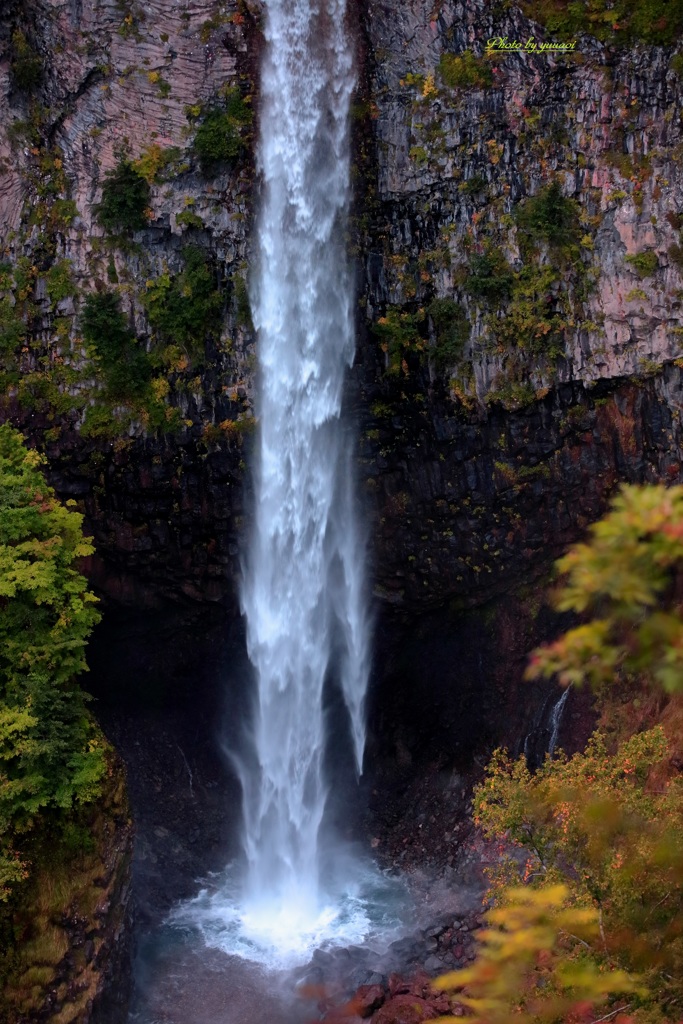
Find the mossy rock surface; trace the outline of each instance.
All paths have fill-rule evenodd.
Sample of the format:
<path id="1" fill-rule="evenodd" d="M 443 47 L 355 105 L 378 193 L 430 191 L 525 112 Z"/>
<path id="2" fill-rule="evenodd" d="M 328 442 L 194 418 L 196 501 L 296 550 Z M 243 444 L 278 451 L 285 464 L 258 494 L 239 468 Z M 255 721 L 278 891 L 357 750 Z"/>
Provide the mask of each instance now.
<path id="1" fill-rule="evenodd" d="M 6 1024 L 86 1024 L 94 1019 L 94 1013 L 114 981 L 124 999 L 130 907 L 130 865 L 132 850 L 132 830 L 127 799 L 125 773 L 120 759 L 110 750 L 108 754 L 108 773 L 98 805 L 87 807 L 68 827 L 56 829 L 49 824 L 34 838 L 28 853 L 34 867 L 29 881 L 0 913 L 0 1022 Z"/>

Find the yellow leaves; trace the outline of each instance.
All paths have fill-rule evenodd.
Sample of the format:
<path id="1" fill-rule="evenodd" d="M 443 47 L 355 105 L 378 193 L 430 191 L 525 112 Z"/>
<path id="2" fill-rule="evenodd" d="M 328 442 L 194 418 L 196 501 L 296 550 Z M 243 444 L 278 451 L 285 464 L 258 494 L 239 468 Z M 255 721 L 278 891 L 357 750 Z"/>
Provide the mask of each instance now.
<path id="1" fill-rule="evenodd" d="M 499 163 L 504 151 L 504 147 L 496 139 L 491 139 L 486 142 L 490 164 L 496 165 Z"/>
<path id="2" fill-rule="evenodd" d="M 46 460 L 45 456 L 33 449 L 29 449 L 26 453 L 23 461 L 26 466 L 31 469 L 36 469 L 45 464 Z"/>
<path id="3" fill-rule="evenodd" d="M 670 752 L 661 726 L 633 736 L 612 753 L 603 735 L 595 733 L 583 754 L 548 760 L 532 775 L 522 758 L 512 762 L 502 751 L 495 752 L 485 781 L 475 793 L 475 809 L 485 835 L 519 843 L 528 853 L 523 868 L 518 855 L 505 858 L 492 875 L 497 907 L 487 919 L 486 948 L 489 963 L 501 956 L 529 962 L 529 977 L 544 977 L 544 988 L 565 1000 L 582 988 L 589 999 L 618 991 L 636 992 L 630 971 L 643 976 L 651 993 L 637 998 L 665 1002 L 682 997 L 680 965 L 683 961 L 683 854 L 683 780 L 673 778 L 664 788 L 653 790 L 652 781 L 668 762 Z M 537 888 L 538 897 L 527 896 L 528 905 L 519 909 L 517 890 L 508 886 L 523 873 Z M 525 1012 L 540 1013 L 533 985 L 520 1003 Z M 555 887 L 560 882 L 567 890 L 566 903 L 558 904 Z M 555 928 L 558 940 L 549 950 L 547 937 Z M 529 913 L 537 897 L 542 914 Z"/>
<path id="4" fill-rule="evenodd" d="M 157 401 L 162 402 L 167 397 L 170 392 L 170 384 L 166 377 L 156 377 L 151 382 L 151 388 L 154 396 Z"/>
<path id="5" fill-rule="evenodd" d="M 598 914 L 594 908 L 568 906 L 569 890 L 565 884 L 554 884 L 536 890 L 525 887 L 514 887 L 503 890 L 501 904 L 487 914 L 488 927 L 477 934 L 482 948 L 477 958 L 469 968 L 444 975 L 434 981 L 435 987 L 448 991 L 457 991 L 457 1000 L 472 1012 L 476 1020 L 490 1024 L 508 1024 L 512 1012 L 523 1019 L 548 1020 L 561 1019 L 580 1005 L 602 1003 L 612 994 L 640 991 L 633 979 L 623 971 L 607 967 L 602 971 L 595 962 L 581 957 L 587 939 L 598 933 Z"/>
<path id="6" fill-rule="evenodd" d="M 439 94 L 435 84 L 435 77 L 434 73 L 429 73 L 426 77 L 422 89 L 422 96 L 426 99 Z"/>
<path id="7" fill-rule="evenodd" d="M 683 487 L 647 487 L 623 486 L 614 501 L 610 513 L 592 527 L 588 541 L 575 545 L 556 565 L 564 578 L 555 600 L 559 610 L 591 615 L 599 609 L 602 615 L 568 632 L 551 646 L 536 651 L 526 674 L 530 677 L 558 675 L 563 683 L 588 681 L 594 685 L 611 680 L 617 671 L 651 675 L 667 691 L 683 690 L 683 622 L 678 605 L 671 600 L 662 608 L 662 598 L 683 562 Z"/>

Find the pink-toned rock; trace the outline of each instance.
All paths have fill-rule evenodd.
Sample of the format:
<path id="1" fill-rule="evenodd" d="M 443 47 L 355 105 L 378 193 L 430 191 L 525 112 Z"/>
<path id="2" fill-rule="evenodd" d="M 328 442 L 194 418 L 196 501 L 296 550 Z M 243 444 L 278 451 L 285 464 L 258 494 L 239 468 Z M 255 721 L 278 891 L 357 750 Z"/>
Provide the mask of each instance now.
<path id="1" fill-rule="evenodd" d="M 410 983 L 403 977 L 393 972 L 388 979 L 388 992 L 390 997 L 392 998 L 396 995 L 409 992 L 410 987 Z"/>
<path id="2" fill-rule="evenodd" d="M 372 1018 L 372 1024 L 419 1024 L 423 1021 L 434 1019 L 440 1014 L 434 1005 L 418 996 L 406 993 L 394 996 L 379 1009 Z"/>
<path id="3" fill-rule="evenodd" d="M 449 998 L 445 993 L 440 993 L 434 998 L 429 998 L 430 1005 L 440 1014 L 447 1014 L 450 1010 L 450 1003 Z"/>
<path id="4" fill-rule="evenodd" d="M 323 1019 L 326 1024 L 362 1024 L 365 1019 L 352 1012 L 350 1004 L 346 1004 L 345 1006 L 336 1008 L 335 1010 L 331 1010 Z"/>
<path id="5" fill-rule="evenodd" d="M 363 1024 L 363 1017 L 356 1015 L 349 1015 L 345 1012 L 348 1007 L 342 1008 L 337 1011 L 333 1010 L 323 1018 L 327 1024 Z"/>
<path id="6" fill-rule="evenodd" d="M 422 970 L 418 970 L 407 982 L 405 992 L 425 999 L 431 992 L 431 976 Z"/>
<path id="7" fill-rule="evenodd" d="M 368 1018 L 374 1012 L 381 1007 L 385 999 L 385 993 L 384 988 L 380 985 L 366 985 L 359 988 L 353 1000 L 354 1008 L 361 1018 Z"/>

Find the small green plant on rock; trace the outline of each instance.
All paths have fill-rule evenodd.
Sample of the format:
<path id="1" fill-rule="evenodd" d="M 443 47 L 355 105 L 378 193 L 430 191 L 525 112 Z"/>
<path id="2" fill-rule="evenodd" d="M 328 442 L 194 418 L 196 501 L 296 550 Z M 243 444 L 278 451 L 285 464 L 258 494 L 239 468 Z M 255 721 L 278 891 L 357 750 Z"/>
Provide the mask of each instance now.
<path id="1" fill-rule="evenodd" d="M 115 292 L 101 291 L 87 296 L 81 320 L 81 325 L 84 339 L 94 350 L 104 379 L 107 397 L 116 401 L 128 402 L 143 397 L 147 391 L 152 373 L 151 361 L 140 345 L 134 333 L 129 327 L 121 308 L 119 295 Z"/>
<path id="2" fill-rule="evenodd" d="M 24 339 L 26 332 L 25 325 L 21 317 L 17 314 L 15 306 L 6 297 L 0 300 L 0 354 L 10 355 L 14 353 L 17 347 Z"/>
<path id="3" fill-rule="evenodd" d="M 433 299 L 426 311 L 432 321 L 436 337 L 436 344 L 434 352 L 435 362 L 438 368 L 452 366 L 461 359 L 465 345 L 469 339 L 470 327 L 465 311 L 461 305 L 448 298 Z"/>
<path id="4" fill-rule="evenodd" d="M 253 330 L 253 325 L 249 295 L 246 277 L 246 264 L 243 271 L 234 273 L 231 279 L 236 306 L 237 323 L 241 326 L 245 327 L 250 330 Z"/>
<path id="5" fill-rule="evenodd" d="M 26 314 L 30 309 L 29 297 L 32 292 L 32 279 L 28 278 L 24 279 L 24 260 L 23 256 L 16 267 L 8 263 L 0 264 L 0 357 L 7 357 L 3 361 L 10 364 L 17 348 L 23 341 L 26 335 Z M 16 283 L 18 277 L 21 288 L 17 288 Z"/>
<path id="6" fill-rule="evenodd" d="M 469 263 L 469 271 L 465 284 L 467 291 L 474 296 L 493 302 L 499 302 L 509 297 L 513 280 L 513 272 L 502 250 L 488 243 L 483 252 L 471 256 Z"/>
<path id="7" fill-rule="evenodd" d="M 25 34 L 21 29 L 17 28 L 11 35 L 11 56 L 10 65 L 15 87 L 24 92 L 32 91 L 40 84 L 43 72 L 43 63 L 41 57 L 33 47 Z"/>
<path id="8" fill-rule="evenodd" d="M 651 248 L 638 253 L 625 256 L 625 262 L 632 266 L 641 279 L 647 278 L 653 276 L 659 265 L 657 254 Z"/>
<path id="9" fill-rule="evenodd" d="M 152 144 L 145 148 L 138 158 L 132 164 L 134 170 L 146 180 L 149 185 L 162 182 L 172 173 L 173 165 L 177 165 L 182 155 L 182 150 L 176 146 L 163 148 L 156 143 Z"/>
<path id="10" fill-rule="evenodd" d="M 675 242 L 668 249 L 668 255 L 676 267 L 681 271 L 683 271 L 683 247 Z"/>
<path id="11" fill-rule="evenodd" d="M 176 224 L 182 226 L 203 230 L 205 226 L 201 218 L 191 210 L 187 209 L 176 215 Z"/>
<path id="12" fill-rule="evenodd" d="M 466 88 L 489 88 L 493 83 L 493 76 L 490 68 L 485 60 L 476 56 L 472 51 L 466 50 L 459 56 L 446 52 L 442 53 L 439 61 L 438 70 L 441 79 L 446 86 L 451 89 Z"/>
<path id="13" fill-rule="evenodd" d="M 52 266 L 48 272 L 47 277 L 47 288 L 49 297 L 53 303 L 57 303 L 76 293 L 76 288 L 71 272 L 72 268 L 69 260 L 65 259 L 59 261 Z"/>
<path id="14" fill-rule="evenodd" d="M 204 112 L 194 138 L 193 148 L 204 174 L 213 174 L 220 164 L 234 164 L 244 154 L 249 138 L 249 131 L 253 117 L 251 109 L 237 87 L 232 87 L 225 92 L 223 103 L 210 108 Z M 191 108 L 188 115 L 191 119 L 195 114 L 196 108 Z"/>
<path id="15" fill-rule="evenodd" d="M 475 174 L 470 178 L 463 182 L 458 186 L 458 190 L 464 194 L 470 196 L 475 196 L 484 191 L 487 187 L 488 183 L 486 178 L 480 174 Z"/>
<path id="16" fill-rule="evenodd" d="M 577 202 L 565 196 L 558 181 L 554 181 L 540 189 L 537 194 L 527 199 L 516 208 L 515 215 L 521 248 L 525 250 L 542 241 L 555 250 L 568 249 L 578 241 L 580 209 Z"/>
<path id="17" fill-rule="evenodd" d="M 109 232 L 134 232 L 144 229 L 148 224 L 147 212 L 150 202 L 150 185 L 141 172 L 129 161 L 122 158 L 114 169 L 106 174 L 102 189 L 102 198 L 96 209 L 96 215 L 101 225 Z"/>
<path id="18" fill-rule="evenodd" d="M 683 53 L 680 52 L 675 54 L 671 59 L 669 67 L 679 78 L 683 78 Z"/>
<path id="19" fill-rule="evenodd" d="M 563 285 L 562 275 L 558 268 L 548 264 L 529 261 L 514 275 L 509 296 L 510 300 L 503 317 L 488 315 L 487 322 L 493 336 L 502 347 L 516 347 L 530 354 L 548 354 L 552 359 L 563 353 L 563 335 L 570 319 L 571 305 L 568 294 Z"/>
<path id="20" fill-rule="evenodd" d="M 219 334 L 222 322 L 223 298 L 216 286 L 215 274 L 208 261 L 205 253 L 199 246 L 188 246 L 182 251 L 186 266 L 179 274 L 172 276 L 166 272 L 148 283 L 144 299 L 150 323 L 164 340 L 182 348 L 189 355 L 199 359 L 203 354 L 206 334 Z"/>
<path id="21" fill-rule="evenodd" d="M 532 404 L 536 399 L 535 391 L 531 382 L 511 378 L 499 377 L 495 382 L 495 386 L 485 397 L 486 406 L 497 403 L 501 404 L 504 408 L 511 411 L 520 409 Z"/>
<path id="22" fill-rule="evenodd" d="M 421 309 L 414 313 L 403 311 L 396 307 L 389 307 L 384 315 L 371 328 L 380 340 L 380 347 L 387 357 L 387 373 L 393 377 L 408 373 L 407 357 L 412 354 L 423 352 L 427 346 L 426 339 L 421 336 L 419 328 L 425 319 L 425 311 Z"/>

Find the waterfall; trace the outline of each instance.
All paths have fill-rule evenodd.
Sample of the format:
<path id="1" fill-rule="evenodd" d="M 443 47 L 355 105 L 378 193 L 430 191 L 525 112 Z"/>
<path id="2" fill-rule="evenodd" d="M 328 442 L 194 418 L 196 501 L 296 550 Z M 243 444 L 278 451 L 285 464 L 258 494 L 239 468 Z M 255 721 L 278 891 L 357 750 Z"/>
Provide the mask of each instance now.
<path id="1" fill-rule="evenodd" d="M 248 651 L 255 670 L 258 695 L 250 766 L 242 768 L 247 866 L 245 917 L 255 929 L 306 929 L 321 914 L 321 866 L 319 832 L 325 805 L 323 687 L 334 666 L 348 708 L 357 767 L 362 768 L 364 737 L 363 705 L 368 669 L 368 634 L 363 596 L 363 548 L 354 519 L 352 483 L 341 416 L 343 381 L 353 357 L 352 290 L 344 241 L 350 187 L 348 113 L 354 79 L 350 43 L 345 32 L 345 0 L 266 0 L 266 47 L 262 69 L 259 161 L 264 190 L 257 230 L 257 269 L 251 295 L 260 362 L 259 445 L 255 484 L 255 522 L 242 588 Z"/>
<path id="2" fill-rule="evenodd" d="M 348 710 L 347 721 L 331 723 L 361 772 L 365 739 L 364 704 L 369 662 L 369 634 L 363 570 L 364 546 L 355 517 L 349 438 L 341 418 L 344 377 L 354 355 L 351 278 L 344 247 L 350 191 L 349 106 L 354 80 L 350 41 L 345 30 L 345 0 L 265 0 L 266 14 L 258 157 L 263 186 L 256 238 L 256 266 L 251 285 L 252 317 L 257 330 L 260 367 L 254 525 L 244 570 L 241 597 L 247 625 L 247 647 L 256 680 L 254 715 L 246 750 L 234 760 L 243 788 L 245 873 L 239 876 L 233 865 L 170 915 L 173 923 L 198 929 L 207 945 L 275 969 L 306 963 L 316 947 L 372 941 L 380 948 L 412 912 L 403 883 L 385 876 L 368 858 L 337 844 L 321 844 L 321 829 L 327 798 L 324 763 L 327 728 L 323 704 L 328 682 L 339 687 Z"/>
<path id="3" fill-rule="evenodd" d="M 571 683 L 564 691 L 553 707 L 550 719 L 551 734 L 548 747 L 548 753 L 552 756 L 554 754 L 557 744 L 564 710 L 571 686 Z"/>

